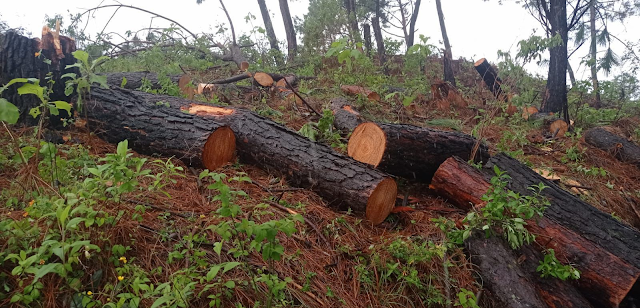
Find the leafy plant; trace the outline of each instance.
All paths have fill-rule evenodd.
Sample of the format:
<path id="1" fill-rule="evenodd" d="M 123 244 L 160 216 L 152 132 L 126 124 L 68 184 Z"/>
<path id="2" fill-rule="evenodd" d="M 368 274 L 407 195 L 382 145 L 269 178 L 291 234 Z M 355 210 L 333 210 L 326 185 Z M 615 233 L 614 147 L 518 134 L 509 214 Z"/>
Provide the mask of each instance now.
<path id="1" fill-rule="evenodd" d="M 580 278 L 580 271 L 576 269 L 570 265 L 564 265 L 556 258 L 554 249 L 546 249 L 544 259 L 540 263 L 536 270 L 541 273 L 541 277 L 554 277 L 563 280 L 572 279 L 576 280 Z"/>
<path id="2" fill-rule="evenodd" d="M 110 58 L 106 56 L 102 56 L 92 61 L 89 60 L 89 55 L 86 51 L 78 50 L 72 53 L 75 59 L 80 61 L 65 67 L 68 69 L 76 67 L 80 70 L 80 77 L 75 73 L 67 73 L 61 76 L 61 79 L 68 78 L 70 79 L 66 81 L 65 95 L 70 96 L 74 90 L 77 92 L 78 98 L 76 103 L 76 107 L 81 113 L 83 104 L 83 97 L 89 94 L 91 85 L 95 83 L 104 88 L 108 88 L 106 75 L 99 75 L 95 73 L 95 69 Z"/>

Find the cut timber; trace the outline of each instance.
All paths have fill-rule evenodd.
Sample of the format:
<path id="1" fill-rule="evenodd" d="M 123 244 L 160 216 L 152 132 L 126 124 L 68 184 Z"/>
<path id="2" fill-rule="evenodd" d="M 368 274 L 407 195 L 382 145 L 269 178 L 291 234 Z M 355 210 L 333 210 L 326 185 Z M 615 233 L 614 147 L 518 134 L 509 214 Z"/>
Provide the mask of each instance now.
<path id="1" fill-rule="evenodd" d="M 616 134 L 612 128 L 606 127 L 597 127 L 588 130 L 584 135 L 585 141 L 589 144 L 595 147 L 608 152 L 621 161 L 630 163 L 640 167 L 640 146 Z"/>
<path id="2" fill-rule="evenodd" d="M 440 164 L 450 157 L 455 156 L 470 158 L 471 154 L 476 143 L 476 139 L 468 135 L 456 132 L 452 132 L 401 124 L 388 124 L 368 122 L 358 125 L 351 135 L 348 144 L 348 155 L 359 161 L 366 163 L 386 172 L 414 180 L 429 182 Z M 476 161 L 486 161 L 489 156 L 487 147 L 481 143 L 477 152 Z"/>
<path id="3" fill-rule="evenodd" d="M 128 90 L 115 88 L 107 89 L 92 87 L 90 101 L 86 104 L 89 127 L 97 132 L 98 136 L 112 143 L 116 143 L 128 139 L 130 147 L 140 153 L 151 155 L 159 153 L 165 156 L 174 156 L 190 166 L 203 167 L 214 170 L 232 160 L 235 154 L 235 137 L 231 129 L 223 123 L 210 118 L 184 113 L 177 109 L 155 103 L 177 98 L 168 96 L 159 96 L 142 92 L 133 92 Z"/>
<path id="4" fill-rule="evenodd" d="M 498 307 L 519 308 L 532 308 L 547 307 L 537 293 L 532 283 L 530 274 L 525 273 L 519 266 L 514 252 L 498 237 L 484 238 L 479 232 L 475 232 L 465 243 L 472 262 L 477 265 L 478 270 L 482 277 L 482 281 L 500 303 Z"/>
<path id="5" fill-rule="evenodd" d="M 180 88 L 180 92 L 187 98 L 191 100 L 193 99 L 197 89 L 194 88 L 192 84 L 192 80 L 190 76 L 185 74 L 178 80 L 178 87 Z"/>
<path id="6" fill-rule="evenodd" d="M 564 120 L 560 119 L 556 119 L 548 124 L 548 130 L 549 134 L 553 137 L 564 137 L 565 133 L 568 131 L 569 126 Z"/>
<path id="7" fill-rule="evenodd" d="M 351 105 L 345 98 L 338 97 L 333 99 L 330 101 L 331 109 L 334 115 L 334 120 L 333 124 L 343 135 L 347 135 L 353 131 L 361 122 L 362 124 L 362 119 L 360 115 Z"/>
<path id="8" fill-rule="evenodd" d="M 503 92 L 501 88 L 502 80 L 499 78 L 497 73 L 486 59 L 483 58 L 477 61 L 476 61 L 474 65 L 476 70 L 480 75 L 489 89 L 493 94 L 495 98 L 504 101 L 508 101 L 508 96 Z"/>
<path id="9" fill-rule="evenodd" d="M 41 86 L 46 87 L 52 86 L 49 95 L 49 101 L 70 101 L 71 97 L 65 94 L 65 82 L 59 78 L 64 74 L 71 73 L 80 74 L 77 67 L 65 68 L 76 61 L 72 54 L 76 50 L 75 41 L 68 37 L 62 36 L 45 27 L 42 39 L 32 39 L 18 34 L 12 31 L 0 34 L 0 85 L 4 85 L 14 78 L 38 78 Z M 18 123 L 25 125 L 37 125 L 39 119 L 28 114 L 31 108 L 41 105 L 41 101 L 34 95 L 19 95 L 16 90 L 22 84 L 15 84 L 2 93 L 1 97 L 6 99 L 18 107 L 20 114 Z M 61 111 L 59 116 L 50 117 L 50 124 L 57 126 L 62 126 L 61 118 L 71 117 L 66 111 Z M 50 85 L 46 82 L 50 79 L 57 82 Z M 50 60 L 50 65 L 44 62 Z"/>
<path id="10" fill-rule="evenodd" d="M 212 166 L 228 161 L 233 135 L 237 153 L 241 161 L 284 176 L 291 186 L 309 188 L 326 200 L 328 204 L 343 210 L 351 209 L 355 212 L 365 214 L 368 220 L 375 224 L 381 223 L 388 215 L 395 204 L 397 189 L 395 181 L 386 174 L 369 168 L 365 165 L 337 153 L 328 147 L 314 142 L 266 118 L 257 115 L 246 109 L 202 105 L 192 101 L 171 96 L 155 95 L 118 88 L 104 89 L 92 87 L 92 95 L 88 110 L 88 117 L 91 128 L 96 128 L 99 136 L 113 143 L 128 139 L 134 149 L 146 154 L 156 153 L 168 156 L 175 156 L 191 164 L 197 165 L 212 161 Z M 215 150 L 205 152 L 203 148 L 209 145 Z M 229 127 L 230 131 L 217 132 L 222 127 Z M 205 160 L 202 153 L 208 153 Z"/>
<path id="11" fill-rule="evenodd" d="M 524 106 L 522 115 L 523 119 L 527 120 L 533 115 L 537 113 L 538 113 L 538 108 L 537 108 L 533 106 L 528 106 L 530 107 L 525 107 Z"/>
<path id="12" fill-rule="evenodd" d="M 255 82 L 261 86 L 266 87 L 270 87 L 274 85 L 274 80 L 269 74 L 261 72 L 258 72 L 253 75 Z"/>
<path id="13" fill-rule="evenodd" d="M 312 141 L 270 120 L 243 109 L 227 108 L 232 114 L 222 115 L 212 112 L 211 117 L 228 124 L 237 136 L 237 150 L 241 161 L 257 166 L 268 171 L 283 174 L 289 184 L 293 186 L 309 188 L 317 193 L 331 205 L 343 210 L 351 209 L 356 212 L 365 214 L 366 218 L 375 225 L 384 221 L 394 206 L 397 194 L 396 182 L 386 175 L 335 152 L 331 148 Z M 196 105 L 183 109 L 191 113 Z M 207 113 L 197 113 L 203 116 Z"/>
<path id="14" fill-rule="evenodd" d="M 554 249 L 558 258 L 571 263 L 582 272 L 581 277 L 576 283 L 579 290 L 591 301 L 605 307 L 615 307 L 623 301 L 637 281 L 640 274 L 638 265 L 618 257 L 600 243 L 588 239 L 587 229 L 582 232 L 572 230 L 550 217 L 552 213 L 548 212 L 552 209 L 565 206 L 566 199 L 580 200 L 561 190 L 554 184 L 545 180 L 544 184 L 550 186 L 543 193 L 551 189 L 555 192 L 567 195 L 571 198 L 564 198 L 558 203 L 551 199 L 551 204 L 543 216 L 535 222 L 528 223 L 527 229 L 537 236 L 536 242 L 544 247 Z M 483 206 L 482 196 L 490 186 L 488 179 L 490 175 L 488 170 L 484 173 L 470 166 L 459 158 L 450 158 L 440 167 L 434 176 L 431 186 L 436 192 L 441 193 L 452 203 L 465 209 L 471 204 L 477 207 Z M 545 179 L 535 174 L 536 179 L 524 185 L 516 182 L 521 176 L 516 176 L 507 170 L 507 174 L 512 176 L 511 189 L 540 182 Z M 593 216 L 587 223 L 591 225 L 603 225 L 602 221 Z M 503 171 L 508 168 L 503 168 L 505 164 L 501 163 L 499 167 Z M 526 176 L 533 177 L 535 172 L 531 171 Z M 588 205 L 590 211 L 597 210 Z M 638 294 L 632 294 L 636 299 Z M 502 159 L 503 153 L 498 158 Z M 611 223 L 607 221 L 605 225 Z M 574 203 L 578 201 L 569 201 Z"/>
<path id="15" fill-rule="evenodd" d="M 342 84 L 341 89 L 345 94 L 356 96 L 357 95 L 361 95 L 368 98 L 371 101 L 380 101 L 381 97 L 380 96 L 377 92 L 371 90 L 360 86 L 350 85 L 343 85 Z"/>

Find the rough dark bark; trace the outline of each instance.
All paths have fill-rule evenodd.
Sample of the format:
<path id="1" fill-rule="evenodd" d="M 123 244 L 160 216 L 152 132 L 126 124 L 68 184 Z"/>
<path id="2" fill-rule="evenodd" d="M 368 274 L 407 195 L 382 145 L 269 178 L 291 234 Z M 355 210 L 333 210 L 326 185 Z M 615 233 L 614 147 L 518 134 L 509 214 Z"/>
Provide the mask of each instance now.
<path id="1" fill-rule="evenodd" d="M 373 224 L 381 223 L 389 214 L 395 203 L 397 192 L 395 181 L 385 174 L 337 153 L 328 147 L 312 141 L 266 118 L 257 115 L 246 109 L 201 105 L 196 102 L 170 96 L 164 96 L 113 88 L 106 90 L 93 87 L 91 100 L 88 104 L 89 127 L 98 129 L 98 134 L 111 142 L 117 142 L 129 137 L 134 149 L 150 154 L 157 153 L 176 156 L 191 162 L 196 160 L 198 151 L 183 153 L 185 149 L 190 149 L 192 140 L 203 140 L 194 138 L 184 139 L 190 135 L 224 126 L 230 127 L 236 140 L 236 150 L 241 161 L 284 176 L 292 186 L 309 188 L 325 199 L 329 205 L 345 210 L 350 208 L 357 213 L 364 213 Z M 218 138 L 209 138 L 213 149 L 226 148 L 226 143 L 218 144 Z M 151 142 L 155 137 L 161 141 Z M 149 119 L 140 124 L 141 119 Z M 225 161 L 219 158 L 215 161 Z"/>
<path id="2" fill-rule="evenodd" d="M 141 88 L 144 78 L 148 81 L 152 89 L 156 90 L 162 88 L 162 86 L 158 80 L 157 74 L 152 72 L 123 72 L 121 73 L 107 73 L 107 84 L 128 89 L 135 90 Z M 183 75 L 168 75 L 169 80 L 174 83 L 177 84 L 180 79 Z M 126 79 L 126 82 L 123 86 L 123 79 Z"/>
<path id="3" fill-rule="evenodd" d="M 640 146 L 614 133 L 611 129 L 604 127 L 597 127 L 589 130 L 584 134 L 585 142 L 595 147 L 608 152 L 619 160 L 633 164 L 640 168 Z"/>
<path id="4" fill-rule="evenodd" d="M 377 51 L 379 63 L 380 66 L 385 66 L 386 60 L 384 41 L 380 24 L 381 12 L 380 4 L 380 0 L 376 0 L 375 16 L 372 19 L 372 25 L 377 46 Z"/>
<path id="5" fill-rule="evenodd" d="M 44 32 L 42 40 L 32 39 L 18 34 L 12 31 L 0 35 L 0 86 L 15 78 L 39 78 L 41 86 L 47 87 L 47 74 L 51 73 L 51 78 L 56 81 L 49 96 L 50 101 L 69 101 L 70 97 L 64 94 L 65 82 L 59 78 L 66 73 L 79 73 L 77 68 L 66 69 L 67 65 L 74 64 L 76 61 L 72 54 L 76 49 L 74 41 L 67 37 L 59 36 L 60 49 L 55 49 L 50 32 Z M 34 95 L 18 95 L 17 88 L 22 85 L 17 84 L 10 87 L 1 95 L 20 109 L 20 117 L 18 123 L 29 126 L 38 124 L 38 119 L 34 119 L 29 113 L 30 109 L 39 105 L 41 101 Z M 56 126 L 60 125 L 60 119 L 69 117 L 66 111 L 61 111 L 59 117 L 50 117 L 50 124 Z M 45 64 L 44 59 L 49 59 L 51 64 Z M 40 55 L 36 56 L 39 51 Z"/>
<path id="6" fill-rule="evenodd" d="M 408 48 L 414 45 L 415 32 L 416 32 L 415 26 L 416 24 L 420 6 L 421 4 L 421 0 L 416 0 L 414 4 L 414 8 L 410 19 L 408 36 L 407 43 L 407 48 Z"/>
<path id="7" fill-rule="evenodd" d="M 568 55 L 567 51 L 568 35 L 567 10 L 567 5 L 566 0 L 549 0 L 549 3 L 547 19 L 551 27 L 551 36 L 560 35 L 563 45 L 555 46 L 550 48 L 550 54 L 549 69 L 545 95 L 540 110 L 542 112 L 552 112 L 557 113 L 566 111 L 568 100 L 566 87 Z"/>
<path id="8" fill-rule="evenodd" d="M 143 92 L 131 91 L 119 88 L 104 89 L 92 86 L 90 99 L 86 105 L 89 128 L 94 131 L 101 138 L 111 143 L 117 143 L 124 140 L 129 140 L 129 147 L 140 153 L 150 155 L 160 154 L 169 157 L 173 156 L 182 161 L 189 166 L 204 167 L 214 170 L 230 160 L 233 156 L 235 148 L 235 138 L 232 131 L 221 122 L 211 118 L 185 113 L 175 108 L 168 107 L 163 104 L 173 100 L 181 100 L 175 97 L 155 95 Z M 205 147 L 223 151 L 227 153 L 226 159 L 217 159 L 203 155 Z M 217 139 L 230 138 L 227 143 L 221 142 L 207 144 L 210 136 L 217 136 L 213 134 L 219 134 Z"/>
<path id="9" fill-rule="evenodd" d="M 454 74 L 452 66 L 452 54 L 451 47 L 447 33 L 445 24 L 444 20 L 444 16 L 441 3 L 441 0 L 436 0 L 436 4 L 443 41 L 445 47 L 445 51 L 443 57 L 444 80 L 448 82 L 455 87 L 456 83 Z"/>
<path id="10" fill-rule="evenodd" d="M 297 42 L 296 35 L 289 9 L 288 2 L 287 0 L 279 0 L 280 8 L 283 19 L 286 34 L 287 38 L 288 50 L 288 60 L 291 61 L 294 59 L 297 54 Z"/>
<path id="11" fill-rule="evenodd" d="M 531 276 L 523 271 L 519 266 L 516 255 L 501 239 L 496 237 L 484 238 L 480 232 L 473 232 L 477 234 L 473 234 L 466 242 L 466 246 L 471 258 L 472 262 L 477 265 L 483 284 L 493 293 L 493 297 L 501 303 L 500 307 L 515 308 L 534 308 L 547 307 L 537 293 L 531 280 Z"/>
<path id="12" fill-rule="evenodd" d="M 564 190 L 554 183 L 546 179 L 513 158 L 501 153 L 491 158 L 486 165 L 487 170 L 492 170 L 493 166 L 497 166 L 500 170 L 505 171 L 512 178 L 509 182 L 509 189 L 519 193 L 529 195 L 530 191 L 528 187 L 542 183 L 548 187 L 542 192 L 543 196 L 548 198 L 551 204 L 545 211 L 545 217 L 566 228 L 584 236 L 588 240 L 635 267 L 640 269 L 640 232 L 616 220 L 610 215 L 599 210 Z"/>
<path id="13" fill-rule="evenodd" d="M 526 227 L 532 233 L 536 235 L 536 242 L 544 248 L 550 248 L 555 250 L 557 258 L 572 264 L 582 272 L 581 277 L 575 284 L 585 297 L 600 307 L 615 307 L 629 297 L 631 288 L 636 284 L 640 273 L 638 267 L 614 255 L 598 244 L 587 239 L 582 232 L 576 232 L 565 227 L 560 223 L 545 216 L 530 222 Z M 473 207 L 482 207 L 484 203 L 481 199 L 490 186 L 489 179 L 492 172 L 483 172 L 472 167 L 459 158 L 450 158 L 442 164 L 434 176 L 430 186 L 434 191 L 456 205 L 467 210 Z M 550 207 L 563 207 L 564 203 L 552 203 Z M 553 298 L 559 294 L 551 294 L 543 298 Z M 592 224 L 599 225 L 600 221 L 593 220 Z M 534 267 L 531 271 L 536 272 Z"/>
<path id="14" fill-rule="evenodd" d="M 358 111 L 353 108 L 346 98 L 339 97 L 331 100 L 331 109 L 334 114 L 334 126 L 340 131 L 342 135 L 348 135 L 363 121 Z"/>
<path id="15" fill-rule="evenodd" d="M 450 157 L 455 156 L 469 158 L 476 143 L 476 139 L 469 135 L 459 133 L 401 124 L 388 124 L 367 122 L 359 125 L 351 135 L 348 145 L 348 154 L 355 159 L 369 164 L 383 171 L 412 180 L 429 182 L 441 163 Z M 481 143 L 475 156 L 477 161 L 486 161 L 489 157 L 488 148 Z"/>
<path id="16" fill-rule="evenodd" d="M 476 70 L 480 75 L 489 89 L 493 94 L 496 99 L 506 101 L 507 97 L 505 93 L 501 89 L 502 80 L 498 77 L 498 73 L 497 73 L 486 59 L 483 58 L 477 61 L 476 61 L 474 65 Z"/>
<path id="17" fill-rule="evenodd" d="M 371 35 L 371 28 L 369 24 L 365 23 L 363 26 L 364 36 L 364 40 L 365 50 L 367 57 L 371 57 L 372 44 Z"/>
<path id="18" fill-rule="evenodd" d="M 269 11 L 266 5 L 265 0 L 258 0 L 258 2 L 261 13 L 262 18 L 264 23 L 267 36 L 272 50 L 280 51 L 277 38 L 272 24 L 270 16 Z M 278 52 L 274 57 L 275 62 L 278 66 L 282 65 L 282 60 Z"/>
<path id="19" fill-rule="evenodd" d="M 589 5 L 590 7 L 590 33 L 591 37 L 590 46 L 590 67 L 593 90 L 595 94 L 595 101 L 594 108 L 601 108 L 601 100 L 599 87 L 599 83 L 597 75 L 597 49 L 596 8 L 597 0 L 591 0 Z"/>

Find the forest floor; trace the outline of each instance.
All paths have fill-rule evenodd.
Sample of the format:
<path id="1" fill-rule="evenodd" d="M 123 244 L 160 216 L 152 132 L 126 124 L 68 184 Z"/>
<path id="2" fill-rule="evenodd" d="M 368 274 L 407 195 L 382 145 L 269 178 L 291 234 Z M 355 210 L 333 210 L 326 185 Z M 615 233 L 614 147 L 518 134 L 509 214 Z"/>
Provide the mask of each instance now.
<path id="1" fill-rule="evenodd" d="M 81 239 L 89 239 L 102 250 L 88 253 L 105 257 L 83 259 L 76 283 L 52 274 L 41 277 L 42 306 L 53 307 L 65 304 L 61 295 L 82 291 L 79 298 L 103 304 L 137 298 L 147 308 L 163 297 L 179 306 L 206 307 L 212 302 L 226 307 L 275 306 L 335 307 L 444 307 L 448 301 L 461 306 L 458 295 L 466 289 L 480 297 L 480 307 L 491 307 L 490 298 L 479 293 L 482 288 L 471 263 L 462 248 L 445 248 L 444 234 L 432 219 L 443 217 L 459 222 L 467 214 L 432 192 L 427 185 L 400 181 L 397 205 L 410 207 L 390 215 L 385 222 L 375 227 L 350 212 L 333 211 L 316 193 L 287 186 L 286 179 L 237 162 L 215 171 L 219 177 L 199 177 L 201 170 L 193 170 L 176 160 L 171 160 L 178 168 L 161 193 L 154 187 L 154 177 L 141 177 L 134 190 L 121 193 L 119 202 L 111 198 L 96 198 L 91 204 L 98 217 L 112 218 L 106 226 L 69 231 Z M 457 105 L 433 99 L 433 93 L 419 93 L 408 106 L 402 103 L 401 93 L 385 95 L 382 104 L 361 98 L 350 98 L 366 120 L 405 123 L 473 134 L 485 140 L 492 154 L 507 152 L 539 171 L 557 174 L 560 185 L 597 208 L 636 228 L 640 228 L 640 170 L 632 165 L 619 162 L 610 154 L 587 145 L 580 134 L 590 123 L 576 123 L 577 129 L 567 135 L 549 140 L 540 124 L 524 120 L 519 112 L 511 116 L 505 114 L 506 104 L 494 101 L 470 63 L 463 62 L 457 70 L 458 82 L 462 85 L 465 104 Z M 51 181 L 52 171 L 33 158 L 26 165 L 9 162 L 16 153 L 6 129 L 0 132 L 2 152 L 0 159 L 1 220 L 0 231 L 23 222 L 39 231 L 53 227 L 44 208 L 53 204 L 58 187 L 84 181 L 90 175 L 77 171 L 100 163 L 100 159 L 117 152 L 116 146 L 98 139 L 84 127 L 73 127 L 61 133 L 66 143 L 59 146 L 58 172 L 65 173 L 58 182 Z M 232 102 L 267 116 L 297 131 L 306 123 L 317 121 L 305 107 L 262 90 L 259 96 Z M 280 230 L 274 243 L 283 247 L 281 258 L 265 258 L 241 229 L 244 221 L 260 224 L 278 221 L 284 225 L 297 213 L 305 222 L 295 221 L 296 231 L 289 236 Z M 341 96 L 333 74 L 341 74 L 334 63 L 329 63 L 324 74 L 314 81 L 304 81 L 298 89 L 316 110 L 328 108 L 330 98 Z M 10 296 L 0 296 L 0 306 L 8 307 L 14 294 L 29 293 L 17 285 L 22 281 L 11 275 L 11 268 L 2 266 L 0 276 Z M 240 207 L 236 216 L 224 217 L 219 216 L 221 183 L 231 191 L 231 203 Z M 638 115 L 631 115 L 610 123 L 632 138 L 637 138 Z M 230 264 L 235 261 L 242 262 L 211 281 L 205 279 L 213 264 Z M 202 81 L 231 76 L 231 71 L 197 72 L 192 79 Z M 143 167 L 156 175 L 169 169 L 165 165 L 151 162 L 159 158 L 133 155 L 147 160 Z M 23 146 L 33 141 L 33 129 L 13 130 Z M 225 221 L 233 224 L 233 237 L 221 242 L 220 225 Z M 48 232 L 28 231 L 24 233 L 42 242 Z M 142 284 L 155 284 L 155 291 L 139 292 Z M 429 80 L 436 80 L 439 70 L 431 67 Z M 343 141 L 332 144 L 337 151 L 344 151 Z M 156 291 L 168 282 L 174 291 Z M 6 247 L 17 244 L 4 238 L 0 243 Z M 38 246 L 24 242 L 22 250 Z M 110 189 L 115 183 L 106 181 L 104 188 Z M 397 75 L 399 85 L 403 84 L 402 75 Z"/>

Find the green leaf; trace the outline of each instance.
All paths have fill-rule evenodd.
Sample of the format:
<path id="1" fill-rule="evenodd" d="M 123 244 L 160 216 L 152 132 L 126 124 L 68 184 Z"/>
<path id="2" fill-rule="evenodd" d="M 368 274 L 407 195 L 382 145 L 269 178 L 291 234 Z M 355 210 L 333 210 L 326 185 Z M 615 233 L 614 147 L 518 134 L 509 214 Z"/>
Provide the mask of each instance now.
<path id="1" fill-rule="evenodd" d="M 164 296 L 159 298 L 152 304 L 151 308 L 155 308 L 159 307 L 169 301 L 170 298 L 166 296 Z"/>
<path id="2" fill-rule="evenodd" d="M 26 83 L 19 88 L 18 89 L 18 93 L 21 95 L 29 94 L 33 94 L 37 96 L 43 103 L 44 101 L 44 88 L 38 85 L 29 83 Z"/>
<path id="3" fill-rule="evenodd" d="M 0 121 L 4 121 L 10 124 L 16 124 L 19 118 L 19 109 L 14 105 L 5 99 L 4 98 L 0 98 Z"/>
<path id="4" fill-rule="evenodd" d="M 41 278 L 47 274 L 50 273 L 54 272 L 58 272 L 61 265 L 60 263 L 50 263 L 43 266 L 35 273 L 34 282 L 40 278 Z"/>
<path id="5" fill-rule="evenodd" d="M 37 107 L 33 108 L 31 108 L 29 113 L 33 118 L 37 118 L 41 113 L 40 109 Z"/>
<path id="6" fill-rule="evenodd" d="M 221 268 L 220 264 L 215 266 L 213 266 L 207 274 L 206 277 L 207 281 L 211 281 L 216 277 L 219 272 Z"/>
<path id="7" fill-rule="evenodd" d="M 120 87 L 123 88 L 126 86 L 127 82 L 127 78 L 123 76 L 123 77 Z"/>
<path id="8" fill-rule="evenodd" d="M 226 287 L 230 289 L 236 288 L 234 287 L 236 286 L 234 281 L 228 281 L 223 285 Z"/>
<path id="9" fill-rule="evenodd" d="M 65 110 L 69 113 L 67 114 L 71 114 L 71 106 L 69 103 L 62 101 L 56 101 L 52 103 L 55 104 L 55 107 L 60 110 Z"/>
<path id="10" fill-rule="evenodd" d="M 224 266 L 223 270 L 223 274 L 236 267 L 242 263 L 239 262 L 227 262 Z"/>
<path id="11" fill-rule="evenodd" d="M 124 140 L 124 141 L 119 142 L 117 146 L 117 154 L 121 157 L 125 157 L 128 149 L 128 140 Z"/>
<path id="12" fill-rule="evenodd" d="M 94 83 L 98 84 L 103 88 L 108 88 L 107 81 L 107 77 L 104 75 L 91 75 L 89 80 L 91 84 L 95 84 Z"/>
<path id="13" fill-rule="evenodd" d="M 77 75 L 76 73 L 65 73 L 67 74 L 63 74 L 60 78 L 61 79 L 67 78 L 76 79 Z"/>
<path id="14" fill-rule="evenodd" d="M 89 62 L 88 57 L 89 59 L 89 55 L 86 51 L 80 50 L 78 50 L 72 53 L 72 54 L 75 58 L 83 63 L 88 65 Z"/>

